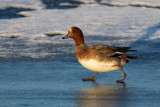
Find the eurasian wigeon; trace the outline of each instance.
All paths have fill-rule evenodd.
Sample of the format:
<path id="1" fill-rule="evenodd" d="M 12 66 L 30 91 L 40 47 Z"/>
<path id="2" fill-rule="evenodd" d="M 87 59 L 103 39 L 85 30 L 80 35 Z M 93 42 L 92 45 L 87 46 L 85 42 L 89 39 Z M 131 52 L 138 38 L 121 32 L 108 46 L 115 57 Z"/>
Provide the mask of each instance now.
<path id="1" fill-rule="evenodd" d="M 104 45 L 100 45 L 86 46 L 84 41 L 84 37 L 82 31 L 77 27 L 71 27 L 68 32 L 68 34 L 64 37 L 61 39 L 66 39 L 70 38 L 74 39 L 74 40 L 76 44 L 75 52 L 77 59 L 80 63 L 82 65 L 86 68 L 88 69 L 96 72 L 91 78 L 82 78 L 83 81 L 91 81 L 96 80 L 95 76 L 99 73 L 98 72 L 106 72 L 113 71 L 119 69 L 122 71 L 123 77 L 121 80 L 117 80 L 117 82 L 122 82 L 125 80 L 126 76 L 122 67 L 128 62 L 132 60 L 138 58 L 136 57 L 125 55 L 125 53 L 134 51 L 136 50 L 129 50 L 130 47 L 116 47 Z"/>

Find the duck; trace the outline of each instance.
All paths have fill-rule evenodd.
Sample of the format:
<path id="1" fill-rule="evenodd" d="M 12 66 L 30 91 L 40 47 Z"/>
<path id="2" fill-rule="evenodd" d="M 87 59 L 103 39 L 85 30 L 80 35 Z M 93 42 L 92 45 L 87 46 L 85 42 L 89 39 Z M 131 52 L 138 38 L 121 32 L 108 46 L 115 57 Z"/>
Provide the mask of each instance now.
<path id="1" fill-rule="evenodd" d="M 95 71 L 95 74 L 92 76 L 88 78 L 82 78 L 83 81 L 95 81 L 96 79 L 96 75 L 100 72 L 107 72 L 114 71 L 120 69 L 122 73 L 123 77 L 121 80 L 116 80 L 117 83 L 123 83 L 127 76 L 123 69 L 123 66 L 127 63 L 132 60 L 137 59 L 137 57 L 126 55 L 126 53 L 136 51 L 138 50 L 130 50 L 131 47 L 118 47 L 106 45 L 97 45 L 87 46 L 85 43 L 83 33 L 81 29 L 77 27 L 73 26 L 68 30 L 68 34 L 61 39 L 66 39 L 70 38 L 74 40 L 75 42 L 75 55 L 80 64 L 86 68 L 87 69 L 92 70 L 90 71 Z"/>

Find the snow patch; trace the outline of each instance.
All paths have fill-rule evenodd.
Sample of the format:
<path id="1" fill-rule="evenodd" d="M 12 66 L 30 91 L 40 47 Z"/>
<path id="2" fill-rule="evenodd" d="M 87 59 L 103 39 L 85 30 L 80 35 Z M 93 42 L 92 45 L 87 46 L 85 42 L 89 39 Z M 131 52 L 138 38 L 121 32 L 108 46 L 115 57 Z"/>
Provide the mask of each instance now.
<path id="1" fill-rule="evenodd" d="M 23 11 L 32 11 L 36 9 L 33 8 L 24 6 L 20 5 L 22 6 L 18 5 L 12 5 L 8 6 L 4 8 L 0 9 L 0 19 L 7 19 L 16 18 L 30 16 Z"/>
<path id="2" fill-rule="evenodd" d="M 133 2 L 128 5 L 132 6 L 143 7 L 156 8 L 160 8 L 160 4 L 153 4 L 145 2 Z"/>
<path id="3" fill-rule="evenodd" d="M 66 34 L 66 32 L 60 31 L 55 31 L 53 32 L 48 32 L 44 34 L 47 36 L 52 37 L 62 35 Z"/>
<path id="4" fill-rule="evenodd" d="M 0 58 L 8 58 L 6 57 L 15 58 L 44 58 L 53 59 L 60 55 L 70 54 L 74 54 L 74 50 L 75 44 L 72 39 L 62 40 L 62 37 L 67 34 L 68 29 L 72 26 L 76 26 L 82 29 L 85 39 L 86 45 L 93 45 L 100 44 L 104 45 L 121 46 L 132 46 L 141 50 L 142 51 L 147 49 L 143 47 L 148 47 L 149 45 L 146 46 L 145 42 L 151 43 L 147 41 L 158 42 L 160 33 L 159 32 L 159 26 L 157 25 L 160 21 L 159 19 L 160 13 L 160 9 L 142 8 L 135 6 L 128 6 L 134 1 L 128 2 L 122 2 L 118 1 L 109 3 L 113 6 L 106 6 L 103 2 L 107 0 L 86 0 L 86 2 L 75 8 L 66 9 L 60 8 L 62 9 L 44 9 L 43 6 L 39 10 L 31 11 L 25 11 L 21 10 L 15 13 L 17 14 L 30 17 L 21 18 L 15 19 L 8 19 L 0 20 Z M 29 3 L 25 0 L 19 0 L 18 5 L 13 2 L 15 1 L 7 0 L 10 4 L 5 7 L 12 6 L 18 8 L 22 8 L 37 9 L 38 6 L 35 6 L 31 0 Z M 154 4 L 147 4 L 147 1 L 146 4 L 138 3 L 136 4 L 141 4 L 141 6 L 156 5 Z M 61 2 L 60 5 L 70 5 L 63 2 Z M 24 1 L 24 6 L 23 4 L 21 1 Z M 11 39 L 16 38 L 18 39 Z"/>
<path id="5" fill-rule="evenodd" d="M 106 5 L 109 6 L 116 6 L 121 7 L 128 6 L 128 4 L 126 3 L 114 2 L 101 2 L 100 4 Z"/>
<path id="6" fill-rule="evenodd" d="M 110 6 L 124 7 L 129 6 L 143 7 L 154 8 L 160 8 L 160 4 L 154 4 L 147 2 L 131 2 L 127 3 L 126 1 L 126 3 L 120 2 L 113 2 L 115 1 L 111 2 L 110 2 L 102 0 L 102 1 L 99 2 L 99 4 Z"/>
<path id="7" fill-rule="evenodd" d="M 24 9 L 32 10 L 36 10 L 36 8 L 31 7 L 33 6 L 21 5 L 10 5 L 7 7 L 11 8 Z"/>
<path id="8" fill-rule="evenodd" d="M 0 34 L 0 37 L 7 38 L 17 38 L 22 37 L 22 34 Z"/>
<path id="9" fill-rule="evenodd" d="M 132 6 L 151 6 L 152 4 L 145 2 L 133 2 L 128 5 Z"/>
<path id="10" fill-rule="evenodd" d="M 31 17 L 32 15 L 27 12 L 18 12 L 17 15 L 18 15 L 26 17 Z"/>
<path id="11" fill-rule="evenodd" d="M 136 26 L 130 26 L 129 29 L 136 29 L 138 27 Z"/>
<path id="12" fill-rule="evenodd" d="M 39 38 L 44 38 L 48 36 L 45 35 L 40 35 Z"/>

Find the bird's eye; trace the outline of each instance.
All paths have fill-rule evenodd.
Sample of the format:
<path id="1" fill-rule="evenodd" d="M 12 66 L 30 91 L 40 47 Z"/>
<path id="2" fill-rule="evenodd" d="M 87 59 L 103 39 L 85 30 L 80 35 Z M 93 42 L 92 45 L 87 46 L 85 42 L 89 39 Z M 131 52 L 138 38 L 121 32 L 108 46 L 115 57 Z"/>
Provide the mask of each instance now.
<path id="1" fill-rule="evenodd" d="M 72 33 L 75 33 L 77 31 L 73 30 L 72 29 Z"/>

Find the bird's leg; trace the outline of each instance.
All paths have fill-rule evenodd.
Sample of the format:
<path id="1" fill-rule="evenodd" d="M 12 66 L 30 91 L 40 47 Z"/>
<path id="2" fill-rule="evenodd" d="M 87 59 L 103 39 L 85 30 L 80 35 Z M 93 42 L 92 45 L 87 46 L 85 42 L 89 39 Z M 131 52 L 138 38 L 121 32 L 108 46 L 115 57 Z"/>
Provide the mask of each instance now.
<path id="1" fill-rule="evenodd" d="M 118 83 L 123 83 L 127 75 L 125 74 L 123 68 L 121 67 L 119 67 L 122 72 L 123 76 L 124 77 L 120 80 L 115 81 Z"/>
<path id="2" fill-rule="evenodd" d="M 97 72 L 90 78 L 82 78 L 83 81 L 95 81 L 96 80 L 95 76 L 99 73 Z"/>

